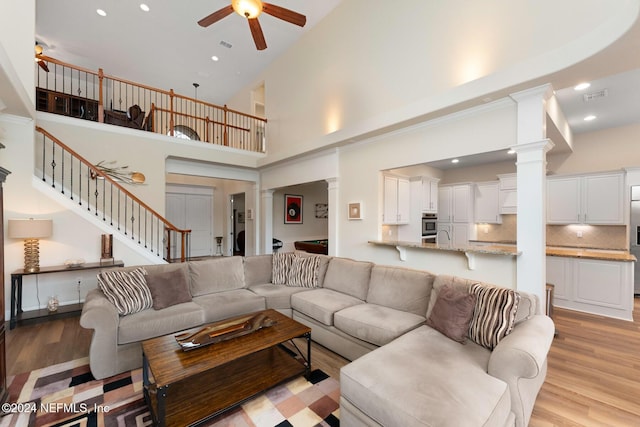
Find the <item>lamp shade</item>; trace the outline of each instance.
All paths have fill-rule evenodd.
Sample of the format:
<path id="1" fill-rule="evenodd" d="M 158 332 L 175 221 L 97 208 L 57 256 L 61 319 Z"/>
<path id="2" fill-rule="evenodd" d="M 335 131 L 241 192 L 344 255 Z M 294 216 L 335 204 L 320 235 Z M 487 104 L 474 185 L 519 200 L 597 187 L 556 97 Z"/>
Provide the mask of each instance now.
<path id="1" fill-rule="evenodd" d="M 8 219 L 8 238 L 32 239 L 36 239 L 49 237 L 52 233 L 52 220 L 48 219 L 35 219 L 31 218 L 27 219 Z"/>

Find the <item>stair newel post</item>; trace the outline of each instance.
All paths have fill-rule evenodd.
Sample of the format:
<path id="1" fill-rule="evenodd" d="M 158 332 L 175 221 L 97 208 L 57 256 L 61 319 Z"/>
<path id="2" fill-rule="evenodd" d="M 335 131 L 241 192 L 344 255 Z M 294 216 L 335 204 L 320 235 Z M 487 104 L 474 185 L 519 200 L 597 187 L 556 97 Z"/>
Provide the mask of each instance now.
<path id="1" fill-rule="evenodd" d="M 99 88 L 99 92 L 98 113 L 98 122 L 103 123 L 104 121 L 104 108 L 103 87 L 104 73 L 102 68 L 98 69 Z"/>
<path id="2" fill-rule="evenodd" d="M 227 124 L 228 116 L 228 109 L 226 103 L 223 108 L 224 115 L 223 118 L 223 145 L 227 146 L 229 145 L 228 136 L 228 122 Z"/>
<path id="3" fill-rule="evenodd" d="M 166 242 L 166 250 L 167 256 L 165 261 L 170 262 L 171 258 L 171 230 L 166 227 L 165 226 Z"/>
<path id="4" fill-rule="evenodd" d="M 174 93 L 173 89 L 170 89 L 170 136 L 174 136 Z"/>

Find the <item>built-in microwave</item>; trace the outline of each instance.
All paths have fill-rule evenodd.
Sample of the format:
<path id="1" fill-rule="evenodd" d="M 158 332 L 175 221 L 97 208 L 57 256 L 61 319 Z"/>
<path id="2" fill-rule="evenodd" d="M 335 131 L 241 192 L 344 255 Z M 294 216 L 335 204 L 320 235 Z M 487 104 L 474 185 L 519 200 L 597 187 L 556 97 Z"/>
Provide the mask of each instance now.
<path id="1" fill-rule="evenodd" d="M 437 232 L 436 225 L 437 219 L 437 215 L 433 214 L 422 214 L 422 235 L 423 239 L 426 238 L 431 238 L 435 239 Z"/>

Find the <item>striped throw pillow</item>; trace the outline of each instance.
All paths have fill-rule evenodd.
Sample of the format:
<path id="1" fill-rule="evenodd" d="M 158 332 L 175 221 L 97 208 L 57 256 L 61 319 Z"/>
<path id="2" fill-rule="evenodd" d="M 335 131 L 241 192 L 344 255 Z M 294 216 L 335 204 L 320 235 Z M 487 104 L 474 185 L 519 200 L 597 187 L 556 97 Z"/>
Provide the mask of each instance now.
<path id="1" fill-rule="evenodd" d="M 520 296 L 517 292 L 511 289 L 489 286 L 478 283 L 471 286 L 470 293 L 476 296 L 476 303 L 472 320 L 469 329 L 468 337 L 476 343 L 492 351 L 500 340 L 509 334 L 513 329 L 515 322 Z"/>
<path id="2" fill-rule="evenodd" d="M 313 288 L 318 286 L 318 276 L 320 261 L 320 257 L 316 256 L 300 257 L 302 256 L 294 256 L 289 272 L 287 280 L 287 285 L 290 286 Z"/>
<path id="3" fill-rule="evenodd" d="M 142 268 L 137 268 L 131 271 L 113 270 L 103 271 L 97 275 L 97 281 L 99 286 L 108 299 L 115 305 L 120 315 L 125 315 L 141 311 L 150 308 L 153 304 L 153 300 L 145 278 L 146 271 Z"/>
<path id="4" fill-rule="evenodd" d="M 290 267 L 292 263 L 293 258 L 296 254 L 293 252 L 277 252 L 273 254 L 272 271 L 272 284 L 287 284 L 287 280 L 289 272 Z"/>

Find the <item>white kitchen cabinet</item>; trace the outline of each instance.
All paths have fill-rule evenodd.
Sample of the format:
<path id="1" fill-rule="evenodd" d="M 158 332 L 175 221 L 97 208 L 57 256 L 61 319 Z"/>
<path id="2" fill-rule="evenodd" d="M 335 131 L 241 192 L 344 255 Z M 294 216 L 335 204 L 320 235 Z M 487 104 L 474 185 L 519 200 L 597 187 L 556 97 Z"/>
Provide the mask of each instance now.
<path id="1" fill-rule="evenodd" d="M 501 174 L 497 175 L 500 183 L 500 189 L 499 214 L 517 214 L 517 174 L 513 173 L 511 174 Z"/>
<path id="2" fill-rule="evenodd" d="M 383 224 L 391 225 L 396 224 L 408 224 L 410 219 L 410 183 L 408 179 L 388 175 L 384 175 L 383 204 Z"/>
<path id="3" fill-rule="evenodd" d="M 554 306 L 632 321 L 633 305 L 633 262 L 613 261 L 593 259 L 548 256 L 546 260 L 547 282 L 554 285 Z"/>
<path id="4" fill-rule="evenodd" d="M 475 229 L 473 222 L 473 185 L 464 183 L 466 184 L 459 184 L 440 186 L 438 190 L 438 221 L 437 226 L 438 232 L 437 239 L 439 244 L 445 244 L 449 243 L 456 247 L 464 247 L 468 245 L 468 240 L 474 237 L 473 232 Z M 447 233 L 439 231 L 446 229 Z"/>
<path id="5" fill-rule="evenodd" d="M 502 218 L 500 214 L 500 189 L 498 181 L 492 181 L 488 182 L 484 182 L 476 183 L 475 190 L 475 199 L 474 203 L 475 207 L 475 223 L 484 223 L 499 224 L 502 222 Z"/>
<path id="6" fill-rule="evenodd" d="M 422 212 L 425 213 L 434 213 L 434 214 L 438 212 L 438 185 L 439 179 L 430 177 L 422 177 Z"/>
<path id="7" fill-rule="evenodd" d="M 464 223 L 473 222 L 473 193 L 471 184 L 456 184 L 454 185 L 440 186 L 438 189 L 438 221 L 445 223 L 449 222 L 456 223 Z"/>
<path id="8" fill-rule="evenodd" d="M 624 225 L 624 177 L 623 173 L 609 173 L 578 176 L 547 177 L 547 224 L 591 224 Z"/>

